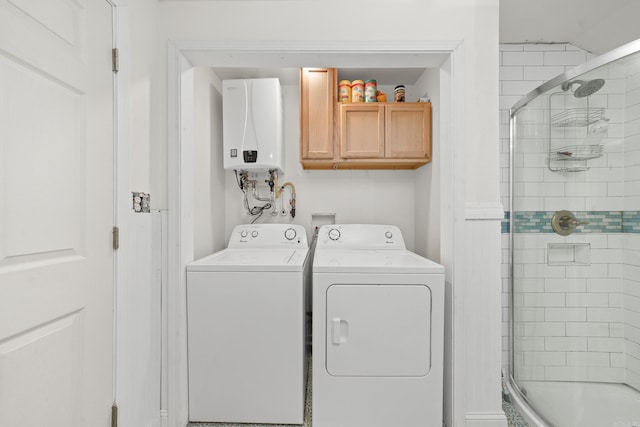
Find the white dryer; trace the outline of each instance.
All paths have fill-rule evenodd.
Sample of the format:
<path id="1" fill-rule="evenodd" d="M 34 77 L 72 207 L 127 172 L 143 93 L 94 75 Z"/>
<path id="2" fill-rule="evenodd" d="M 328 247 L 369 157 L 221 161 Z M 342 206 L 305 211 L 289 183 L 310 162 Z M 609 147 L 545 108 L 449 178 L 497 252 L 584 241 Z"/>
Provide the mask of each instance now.
<path id="1" fill-rule="evenodd" d="M 187 286 L 189 410 L 189 421 L 214 422 L 302 424 L 304 416 L 307 367 L 306 356 L 306 297 L 310 280 L 311 266 L 308 241 L 304 227 L 297 225 L 262 224 L 236 226 L 231 235 L 228 248 L 187 265 Z"/>
<path id="2" fill-rule="evenodd" d="M 312 410 L 314 427 L 413 427 L 436 427 L 442 424 L 443 385 L 444 287 L 444 267 L 407 250 L 400 230 L 397 226 L 379 225 L 346 224 L 324 226 L 319 230 L 313 265 L 313 335 Z"/>

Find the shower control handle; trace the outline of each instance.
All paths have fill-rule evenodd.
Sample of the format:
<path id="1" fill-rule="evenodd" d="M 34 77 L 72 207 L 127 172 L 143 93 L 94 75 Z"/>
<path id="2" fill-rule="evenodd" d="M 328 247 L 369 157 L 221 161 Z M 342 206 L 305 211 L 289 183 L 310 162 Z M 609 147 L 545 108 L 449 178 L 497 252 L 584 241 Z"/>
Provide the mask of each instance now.
<path id="1" fill-rule="evenodd" d="M 553 230 L 558 234 L 562 236 L 566 236 L 572 234 L 575 230 L 577 226 L 582 225 L 586 225 L 590 223 L 586 221 L 578 221 L 573 213 L 569 211 L 565 210 L 557 211 L 552 218 L 551 223 Z"/>
<path id="2" fill-rule="evenodd" d="M 590 223 L 586 221 L 579 221 L 575 219 L 572 219 L 568 217 L 564 217 L 560 218 L 560 226 L 563 228 L 574 228 L 579 225 L 586 225 Z"/>

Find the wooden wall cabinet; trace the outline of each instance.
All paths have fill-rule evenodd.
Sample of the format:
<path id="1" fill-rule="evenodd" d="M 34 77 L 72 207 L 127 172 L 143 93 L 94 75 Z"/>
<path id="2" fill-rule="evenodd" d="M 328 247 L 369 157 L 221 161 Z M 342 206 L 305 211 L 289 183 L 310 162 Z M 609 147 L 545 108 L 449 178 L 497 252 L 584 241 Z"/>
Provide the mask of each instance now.
<path id="1" fill-rule="evenodd" d="M 337 73 L 335 69 L 321 68 L 302 68 L 300 72 L 300 158 L 304 169 L 327 169 L 332 168 L 336 157 L 335 142 L 335 110 L 337 102 Z"/>
<path id="2" fill-rule="evenodd" d="M 304 169 L 415 169 L 431 161 L 431 103 L 337 103 L 337 71 L 333 69 L 302 69 L 300 74 L 301 90 L 301 162 Z"/>

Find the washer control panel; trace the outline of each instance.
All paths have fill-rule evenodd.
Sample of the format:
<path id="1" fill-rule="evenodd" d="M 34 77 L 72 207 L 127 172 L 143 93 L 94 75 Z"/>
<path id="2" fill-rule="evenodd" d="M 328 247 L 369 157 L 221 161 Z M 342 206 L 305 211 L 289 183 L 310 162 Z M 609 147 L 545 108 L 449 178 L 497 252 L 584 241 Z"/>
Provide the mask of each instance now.
<path id="1" fill-rule="evenodd" d="M 228 246 L 230 248 L 281 248 L 286 247 L 305 248 L 309 248 L 306 232 L 303 226 L 292 224 L 244 224 L 235 227 L 230 236 Z"/>
<path id="2" fill-rule="evenodd" d="M 318 232 L 318 238 L 317 249 L 324 249 L 395 249 L 404 250 L 406 249 L 403 237 L 400 230 L 397 226 L 389 225 L 367 224 L 335 224 L 322 226 Z"/>

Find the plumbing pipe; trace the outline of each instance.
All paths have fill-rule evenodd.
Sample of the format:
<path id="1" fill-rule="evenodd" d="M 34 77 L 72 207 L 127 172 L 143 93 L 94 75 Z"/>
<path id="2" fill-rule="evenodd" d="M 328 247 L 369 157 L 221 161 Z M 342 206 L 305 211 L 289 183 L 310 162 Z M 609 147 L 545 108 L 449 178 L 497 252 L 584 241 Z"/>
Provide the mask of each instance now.
<path id="1" fill-rule="evenodd" d="M 296 201 L 296 196 L 295 187 L 293 183 L 289 182 L 285 182 L 280 188 L 282 192 L 286 186 L 290 187 L 291 193 L 291 198 L 290 202 L 291 208 L 291 215 L 293 219 L 295 217 Z"/>

